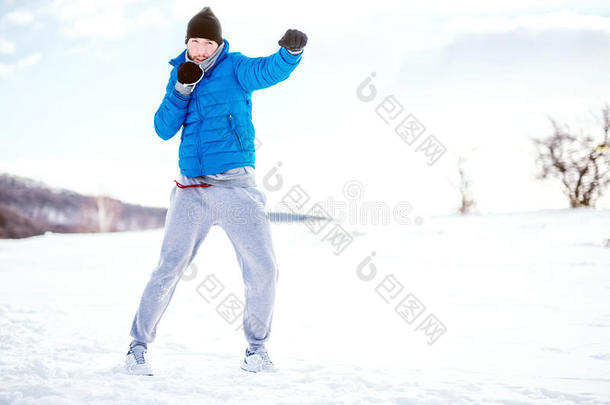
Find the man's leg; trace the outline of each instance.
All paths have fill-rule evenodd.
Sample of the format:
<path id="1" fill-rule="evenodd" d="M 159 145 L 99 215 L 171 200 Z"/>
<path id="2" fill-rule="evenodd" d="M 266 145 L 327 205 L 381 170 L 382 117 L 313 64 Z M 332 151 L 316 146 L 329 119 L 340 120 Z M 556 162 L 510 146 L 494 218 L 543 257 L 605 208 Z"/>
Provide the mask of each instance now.
<path id="1" fill-rule="evenodd" d="M 138 310 L 133 320 L 131 331 L 131 335 L 136 342 L 150 343 L 155 339 L 157 326 L 171 299 L 182 274 L 191 263 L 200 245 L 204 240 L 215 220 L 216 216 L 211 202 L 216 187 L 180 189 L 175 185 L 170 197 L 170 203 L 165 222 L 165 232 L 158 264 L 152 273 L 142 295 Z"/>
<path id="2" fill-rule="evenodd" d="M 252 351 L 264 345 L 269 337 L 273 314 L 276 284 L 279 276 L 279 272 L 273 246 L 269 221 L 264 210 L 266 198 L 263 192 L 254 187 L 234 187 L 226 189 L 225 208 L 220 213 L 219 224 L 226 232 L 234 247 L 242 273 L 245 289 L 245 307 L 243 321 L 243 325 L 245 336 Z"/>

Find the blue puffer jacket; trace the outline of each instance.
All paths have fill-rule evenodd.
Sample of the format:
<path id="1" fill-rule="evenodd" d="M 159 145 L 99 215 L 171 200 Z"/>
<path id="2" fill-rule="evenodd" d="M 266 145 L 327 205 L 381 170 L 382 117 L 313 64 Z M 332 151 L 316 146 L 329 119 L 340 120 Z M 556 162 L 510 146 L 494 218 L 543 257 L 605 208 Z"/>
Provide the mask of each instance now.
<path id="1" fill-rule="evenodd" d="M 269 87 L 286 79 L 300 62 L 302 54 L 294 55 L 282 47 L 275 53 L 266 57 L 249 58 L 238 52 L 229 52 L 229 42 L 224 38 L 225 46 L 212 68 L 206 72 L 203 79 L 198 83 L 190 96 L 183 96 L 174 87 L 177 80 L 177 68 L 185 59 L 186 49 L 177 57 L 168 61 L 173 67 L 163 100 L 154 117 L 155 132 L 164 140 L 172 138 L 183 126 L 179 151 L 179 167 L 182 174 L 191 177 L 212 174 L 217 174 L 236 167 L 249 166 L 255 167 L 255 152 L 254 143 L 255 131 L 252 121 L 252 110 L 251 95 L 253 91 Z"/>

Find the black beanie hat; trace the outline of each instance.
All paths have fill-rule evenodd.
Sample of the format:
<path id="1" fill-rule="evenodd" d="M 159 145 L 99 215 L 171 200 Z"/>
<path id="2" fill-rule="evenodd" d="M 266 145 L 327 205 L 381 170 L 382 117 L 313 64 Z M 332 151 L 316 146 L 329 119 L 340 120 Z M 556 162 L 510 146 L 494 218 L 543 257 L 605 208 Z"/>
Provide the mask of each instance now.
<path id="1" fill-rule="evenodd" d="M 204 7 L 201 11 L 191 18 L 188 24 L 185 40 L 186 44 L 190 38 L 206 38 L 215 41 L 219 46 L 223 43 L 221 26 L 219 21 L 212 11 L 210 7 Z"/>

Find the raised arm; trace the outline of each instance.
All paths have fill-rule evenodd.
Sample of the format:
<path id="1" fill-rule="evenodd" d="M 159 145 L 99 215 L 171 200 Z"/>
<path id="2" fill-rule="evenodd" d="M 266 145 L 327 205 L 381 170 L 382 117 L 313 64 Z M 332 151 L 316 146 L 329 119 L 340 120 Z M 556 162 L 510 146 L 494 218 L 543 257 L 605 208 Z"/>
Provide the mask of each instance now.
<path id="1" fill-rule="evenodd" d="M 266 88 L 278 83 L 288 78 L 290 74 L 296 67 L 300 63 L 303 49 L 307 42 L 307 38 L 305 34 L 297 30 L 291 30 L 287 31 L 283 38 L 278 43 L 281 47 L 277 52 L 269 56 L 252 58 L 244 56 L 240 53 L 236 53 L 236 60 L 234 64 L 234 68 L 237 79 L 244 90 L 250 92 Z"/>

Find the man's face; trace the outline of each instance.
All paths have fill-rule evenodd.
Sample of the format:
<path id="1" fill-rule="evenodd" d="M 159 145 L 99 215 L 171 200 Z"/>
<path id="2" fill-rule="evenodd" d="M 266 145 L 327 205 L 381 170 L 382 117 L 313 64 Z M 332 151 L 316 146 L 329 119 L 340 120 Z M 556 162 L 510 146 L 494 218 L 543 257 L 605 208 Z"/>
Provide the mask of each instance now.
<path id="1" fill-rule="evenodd" d="M 189 55 L 191 59 L 197 62 L 201 62 L 211 56 L 219 46 L 215 41 L 203 38 L 189 38 L 187 44 L 187 48 Z"/>

